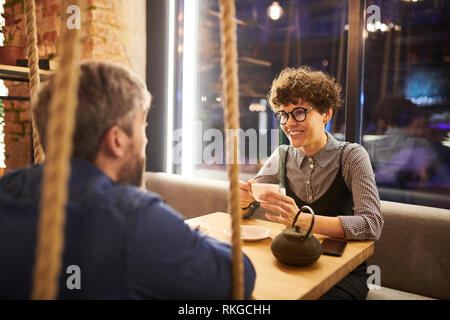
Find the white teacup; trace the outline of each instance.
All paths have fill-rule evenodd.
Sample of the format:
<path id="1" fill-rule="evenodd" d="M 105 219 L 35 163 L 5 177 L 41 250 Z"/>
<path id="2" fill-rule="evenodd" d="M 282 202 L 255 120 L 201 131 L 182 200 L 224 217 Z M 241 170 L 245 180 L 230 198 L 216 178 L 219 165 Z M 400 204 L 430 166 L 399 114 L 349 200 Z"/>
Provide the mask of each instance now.
<path id="1" fill-rule="evenodd" d="M 265 201 L 260 199 L 260 196 L 266 193 L 267 191 L 280 192 L 285 195 L 287 193 L 286 192 L 285 188 L 280 188 L 278 184 L 262 183 L 253 183 L 252 185 L 251 183 L 252 190 L 251 194 L 255 199 L 256 201 L 261 202 L 267 202 Z"/>

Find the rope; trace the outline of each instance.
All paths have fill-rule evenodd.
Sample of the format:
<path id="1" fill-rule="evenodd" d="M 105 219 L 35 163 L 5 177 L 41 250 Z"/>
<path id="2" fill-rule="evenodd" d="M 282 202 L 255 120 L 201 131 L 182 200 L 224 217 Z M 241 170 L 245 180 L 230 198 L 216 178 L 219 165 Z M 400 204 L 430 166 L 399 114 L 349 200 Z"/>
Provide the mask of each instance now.
<path id="1" fill-rule="evenodd" d="M 30 97 L 33 98 L 40 85 L 39 68 L 38 61 L 39 63 L 39 58 L 37 42 L 37 35 L 35 1 L 33 0 L 25 0 L 26 31 L 28 63 L 29 69 Z M 34 156 L 35 163 L 39 163 L 43 161 L 45 156 L 41 145 L 36 127 L 35 120 L 32 112 L 30 110 L 32 125 L 32 132 Z"/>
<path id="2" fill-rule="evenodd" d="M 65 213 L 65 206 L 67 198 L 68 182 L 70 171 L 70 159 L 72 151 L 72 142 L 77 102 L 77 95 L 79 68 L 78 63 L 81 49 L 80 40 L 80 31 L 76 29 L 70 30 L 64 29 L 61 44 L 61 61 L 60 66 L 56 73 L 52 90 L 54 94 L 50 104 L 50 113 L 47 134 L 47 157 L 44 166 L 40 212 L 40 218 L 38 228 L 38 239 L 35 264 L 33 272 L 33 282 L 32 299 L 56 299 L 58 295 L 59 279 L 64 241 Z M 72 2 L 76 4 L 77 0 Z"/>
<path id="3" fill-rule="evenodd" d="M 233 159 L 232 163 L 228 165 L 228 173 L 230 184 L 230 212 L 232 220 L 231 226 L 232 230 L 232 298 L 236 300 L 240 300 L 244 298 L 243 276 L 243 269 L 240 232 L 241 219 L 239 195 L 239 186 L 238 181 L 239 167 L 237 163 L 238 146 L 236 132 L 239 127 L 238 90 L 238 76 L 237 53 L 235 15 L 235 7 L 234 0 L 219 0 L 220 8 L 221 34 L 221 61 L 223 73 L 222 77 L 223 81 L 225 101 L 225 125 L 227 129 L 231 129 L 232 134 L 226 134 L 227 154 L 233 154 Z"/>

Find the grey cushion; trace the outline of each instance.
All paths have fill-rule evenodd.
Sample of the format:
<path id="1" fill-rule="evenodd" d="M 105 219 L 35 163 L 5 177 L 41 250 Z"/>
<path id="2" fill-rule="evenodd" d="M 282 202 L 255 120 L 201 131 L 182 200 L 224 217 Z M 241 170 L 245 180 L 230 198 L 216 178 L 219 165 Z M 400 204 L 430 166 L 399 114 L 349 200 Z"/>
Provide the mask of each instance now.
<path id="1" fill-rule="evenodd" d="M 145 175 L 145 185 L 148 190 L 160 194 L 164 201 L 187 218 L 191 218 L 215 212 L 227 212 L 228 204 L 228 195 L 229 183 L 224 181 L 196 178 L 187 179 L 179 175 L 162 173 L 147 172 Z"/>
<path id="2" fill-rule="evenodd" d="M 378 288 L 369 290 L 368 294 L 366 299 L 369 300 L 434 300 L 431 298 L 427 297 L 406 292 L 392 289 L 384 287 L 380 287 Z"/>
<path id="3" fill-rule="evenodd" d="M 374 264 L 380 266 L 381 276 L 381 286 L 435 298 L 444 299 L 450 299 L 450 283 L 448 274 L 450 266 L 450 248 L 449 244 L 450 226 L 450 210 L 391 202 L 382 201 L 381 206 L 385 222 L 380 240 L 376 242 L 374 255 L 369 260 L 369 265 Z"/>

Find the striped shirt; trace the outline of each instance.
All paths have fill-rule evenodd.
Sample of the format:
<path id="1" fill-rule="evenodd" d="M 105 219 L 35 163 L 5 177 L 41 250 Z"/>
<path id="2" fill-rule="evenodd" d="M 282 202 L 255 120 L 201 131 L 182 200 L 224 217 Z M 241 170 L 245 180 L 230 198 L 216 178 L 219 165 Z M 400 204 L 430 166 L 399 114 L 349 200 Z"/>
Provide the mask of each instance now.
<path id="1" fill-rule="evenodd" d="M 379 196 L 368 153 L 361 145 L 353 143 L 346 147 L 342 156 L 342 174 L 345 182 L 353 197 L 353 216 L 338 216 L 342 224 L 346 240 L 378 240 L 380 236 L 384 222 L 381 210 Z M 326 132 L 328 137 L 326 145 L 317 153 L 312 156 L 307 156 L 301 149 L 288 146 L 287 179 L 292 191 L 303 201 L 310 204 L 317 200 L 328 190 L 335 179 L 340 167 L 340 153 L 346 142 L 337 141 L 330 133 Z M 278 184 L 280 180 L 280 162 L 279 147 L 272 154 L 255 177 L 255 183 L 273 183 Z"/>

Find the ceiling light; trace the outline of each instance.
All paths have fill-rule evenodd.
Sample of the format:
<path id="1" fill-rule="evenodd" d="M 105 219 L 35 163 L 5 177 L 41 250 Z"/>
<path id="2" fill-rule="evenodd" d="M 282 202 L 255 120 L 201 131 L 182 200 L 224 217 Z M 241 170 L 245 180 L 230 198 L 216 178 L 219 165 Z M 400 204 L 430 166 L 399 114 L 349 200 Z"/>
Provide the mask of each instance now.
<path id="1" fill-rule="evenodd" d="M 273 20 L 278 20 L 283 14 L 283 10 L 281 6 L 280 6 L 278 2 L 274 1 L 268 8 L 267 15 Z"/>

